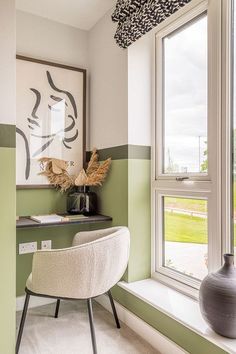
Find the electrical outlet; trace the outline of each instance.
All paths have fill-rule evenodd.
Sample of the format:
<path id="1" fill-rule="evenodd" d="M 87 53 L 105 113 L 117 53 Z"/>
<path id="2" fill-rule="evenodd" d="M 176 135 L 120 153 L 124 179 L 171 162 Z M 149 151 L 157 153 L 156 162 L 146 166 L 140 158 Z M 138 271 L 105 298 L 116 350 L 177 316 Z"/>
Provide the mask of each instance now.
<path id="1" fill-rule="evenodd" d="M 41 241 L 41 247 L 42 251 L 44 249 L 51 249 L 52 243 L 52 241 L 50 240 L 43 240 L 45 241 Z"/>
<path id="2" fill-rule="evenodd" d="M 24 254 L 31 253 L 35 253 L 33 252 L 37 251 L 37 242 L 32 242 L 28 243 L 23 243 L 19 244 L 19 255 Z"/>

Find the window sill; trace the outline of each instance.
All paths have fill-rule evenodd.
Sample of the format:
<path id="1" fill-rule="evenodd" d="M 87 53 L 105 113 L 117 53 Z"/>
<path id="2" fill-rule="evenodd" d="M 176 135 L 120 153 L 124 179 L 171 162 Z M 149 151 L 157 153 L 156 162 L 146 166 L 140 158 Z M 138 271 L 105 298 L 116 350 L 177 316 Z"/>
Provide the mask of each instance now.
<path id="1" fill-rule="evenodd" d="M 199 309 L 198 302 L 187 296 L 182 294 L 155 280 L 151 279 L 144 280 L 138 281 L 131 283 L 127 283 L 123 281 L 119 282 L 118 285 L 125 290 L 172 318 L 196 333 L 224 350 L 234 354 L 236 354 L 236 339 L 231 339 L 222 337 L 211 330 L 202 317 Z"/>

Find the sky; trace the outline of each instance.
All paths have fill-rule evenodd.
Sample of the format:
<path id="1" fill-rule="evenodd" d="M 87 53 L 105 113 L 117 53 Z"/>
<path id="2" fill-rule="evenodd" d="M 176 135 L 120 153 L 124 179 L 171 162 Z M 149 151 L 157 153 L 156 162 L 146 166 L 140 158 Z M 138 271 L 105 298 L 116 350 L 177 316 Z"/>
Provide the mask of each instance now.
<path id="1" fill-rule="evenodd" d="M 167 37 L 163 41 L 165 69 L 165 85 L 164 114 L 165 146 L 166 166 L 168 163 L 169 157 L 178 167 L 180 171 L 193 172 L 199 172 L 199 166 L 204 159 L 203 154 L 207 147 L 207 64 L 207 15 L 203 16 Z M 199 159 L 199 148 L 200 150 L 200 162 Z"/>

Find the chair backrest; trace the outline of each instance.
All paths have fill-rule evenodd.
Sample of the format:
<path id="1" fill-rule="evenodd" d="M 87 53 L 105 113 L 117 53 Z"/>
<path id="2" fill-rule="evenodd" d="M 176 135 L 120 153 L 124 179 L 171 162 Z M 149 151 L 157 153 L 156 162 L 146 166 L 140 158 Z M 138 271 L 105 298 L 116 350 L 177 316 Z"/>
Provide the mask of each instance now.
<path id="1" fill-rule="evenodd" d="M 97 296 L 106 292 L 120 280 L 126 269 L 129 257 L 130 241 L 130 234 L 127 227 L 115 227 L 113 228 L 94 231 L 89 233 L 83 232 L 77 234 L 73 242 L 73 245 L 76 239 L 80 243 L 81 251 L 84 246 L 84 253 L 83 258 L 86 265 L 84 267 L 84 273 L 81 277 L 81 281 L 83 278 L 84 289 L 86 289 L 86 294 L 90 294 L 90 297 Z"/>
<path id="2" fill-rule="evenodd" d="M 95 231 L 77 233 L 74 239 L 73 247 L 65 249 L 36 252 L 33 259 L 32 282 L 32 291 L 43 294 L 54 296 L 80 299 L 94 297 L 102 294 L 106 292 L 118 282 L 124 273 L 128 263 L 130 243 L 130 234 L 127 227 L 117 227 Z"/>

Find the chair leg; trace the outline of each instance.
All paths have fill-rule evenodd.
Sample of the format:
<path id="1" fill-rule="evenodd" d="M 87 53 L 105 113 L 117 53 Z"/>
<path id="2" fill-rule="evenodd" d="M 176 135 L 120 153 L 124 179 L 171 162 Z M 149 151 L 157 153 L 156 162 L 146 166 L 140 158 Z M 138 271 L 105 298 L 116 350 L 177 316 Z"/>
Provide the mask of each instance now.
<path id="1" fill-rule="evenodd" d="M 118 329 L 121 328 L 119 320 L 117 314 L 114 302 L 112 296 L 110 289 L 107 293 L 109 297 L 111 306 L 112 308 L 113 314 L 115 319 L 116 325 Z"/>
<path id="2" fill-rule="evenodd" d="M 25 303 L 24 302 L 24 307 L 22 315 L 19 329 L 18 334 L 16 345 L 16 354 L 18 354 L 22 337 L 25 321 L 27 313 L 29 302 L 30 296 L 27 292 L 26 294 Z"/>
<path id="3" fill-rule="evenodd" d="M 60 299 L 57 299 L 56 307 L 55 312 L 54 318 L 58 318 L 58 316 L 60 305 Z"/>
<path id="4" fill-rule="evenodd" d="M 94 322 L 93 317 L 92 300 L 90 297 L 88 300 L 87 298 L 87 303 L 88 309 L 89 319 L 91 335 L 93 350 L 93 354 L 97 354 L 97 350 L 96 341 L 94 325 L 93 320 Z"/>

